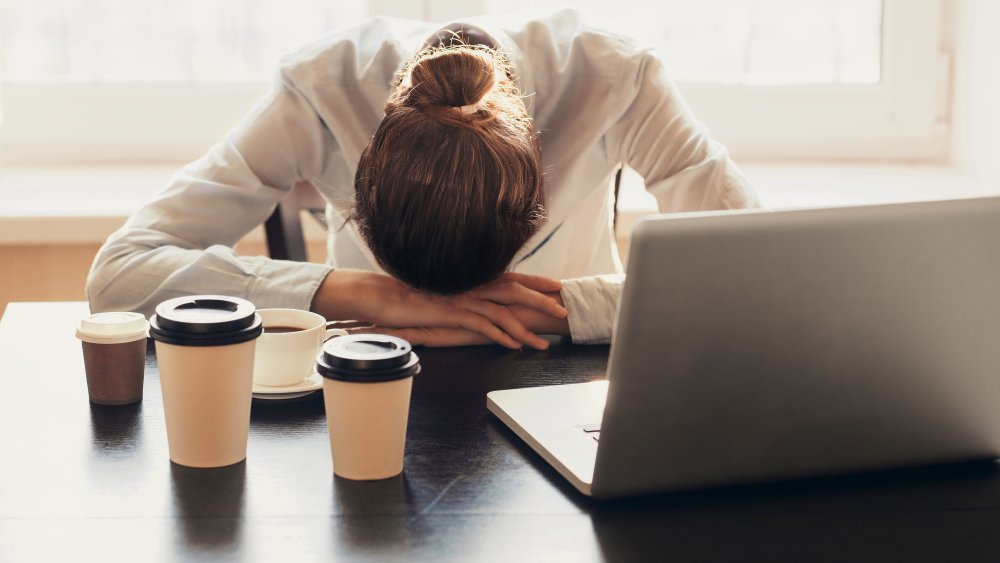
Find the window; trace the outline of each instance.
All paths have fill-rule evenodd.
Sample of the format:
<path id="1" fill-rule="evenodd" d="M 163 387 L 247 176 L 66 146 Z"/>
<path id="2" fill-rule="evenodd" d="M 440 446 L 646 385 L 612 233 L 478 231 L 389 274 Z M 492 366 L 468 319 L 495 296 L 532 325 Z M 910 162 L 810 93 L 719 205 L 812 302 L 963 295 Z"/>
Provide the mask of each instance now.
<path id="1" fill-rule="evenodd" d="M 640 0 L 579 0 L 573 3 L 592 14 L 591 19 L 612 30 L 625 30 L 657 51 L 697 117 L 741 159 L 944 160 L 948 151 L 951 57 L 948 32 L 954 3 L 934 0 L 661 0 L 655 3 Z M 562 5 L 554 0 L 485 0 L 485 12 L 503 12 L 529 6 L 539 7 Z"/>
<path id="2" fill-rule="evenodd" d="M 366 0 L 329 2 L 324 0 L 296 0 L 279 2 L 271 0 L 143 0 L 96 1 L 92 0 L 5 0 L 2 29 L 4 41 L 5 79 L 15 83 L 220 83 L 261 82 L 271 75 L 279 58 L 306 38 L 314 37 L 338 26 L 353 23 L 369 14 Z"/>
<path id="3" fill-rule="evenodd" d="M 310 37 L 376 13 L 442 21 L 466 15 L 552 10 L 567 4 L 553 0 L 347 0 L 335 2 L 320 0 L 136 0 L 5 0 L 0 6 L 0 108 L 0 149 L 6 162 L 175 162 L 195 158 L 233 126 L 266 90 L 278 57 Z M 946 156 L 950 121 L 950 40 L 951 2 L 942 0 L 647 0 L 577 0 L 568 4 L 592 14 L 591 21 L 613 30 L 624 30 L 657 49 L 695 114 L 742 160 L 752 158 L 935 160 Z"/>
<path id="4" fill-rule="evenodd" d="M 641 42 L 655 47 L 676 81 L 688 83 L 764 85 L 878 83 L 880 71 L 882 0 L 698 0 L 659 0 L 655 2 L 585 0 L 573 4 L 591 15 L 590 19 L 611 30 L 625 31 Z M 543 0 L 486 0 L 486 13 L 503 13 L 540 5 L 558 7 L 559 3 Z"/>
<path id="5" fill-rule="evenodd" d="M 368 0 L 211 0 L 6 0 L 0 7 L 0 37 L 3 41 L 0 92 L 4 112 L 0 135 L 6 162 L 180 161 L 195 158 L 233 126 L 265 91 L 280 56 L 307 39 L 337 27 L 353 23 L 370 14 Z"/>

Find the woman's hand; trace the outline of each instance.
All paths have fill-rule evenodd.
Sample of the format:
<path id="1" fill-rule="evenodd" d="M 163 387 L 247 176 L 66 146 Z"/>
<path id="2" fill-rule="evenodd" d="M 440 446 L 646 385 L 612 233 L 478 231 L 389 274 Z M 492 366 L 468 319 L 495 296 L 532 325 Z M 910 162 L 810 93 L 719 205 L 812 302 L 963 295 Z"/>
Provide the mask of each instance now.
<path id="1" fill-rule="evenodd" d="M 365 324 L 343 327 L 351 333 L 369 333 L 386 334 L 403 338 L 412 344 L 433 347 L 443 347 L 491 344 L 491 340 L 481 334 L 463 329 L 434 327 L 412 328 L 390 328 Z M 520 322 L 532 332 L 536 334 L 570 335 L 567 318 L 556 318 L 531 308 L 513 304 L 509 309 Z M 562 305 L 559 293 L 552 293 L 547 296 Z"/>
<path id="2" fill-rule="evenodd" d="M 450 347 L 484 345 L 494 344 L 494 342 L 481 334 L 463 329 L 427 327 L 423 328 L 392 328 L 370 325 L 366 327 L 359 327 L 348 329 L 349 334 L 383 334 L 402 338 L 414 346 L 441 347 Z"/>
<path id="3" fill-rule="evenodd" d="M 509 348 L 518 349 L 524 344 L 540 349 L 546 349 L 549 343 L 526 327 L 514 312 L 527 313 L 553 323 L 565 322 L 566 310 L 552 295 L 562 287 L 560 281 L 542 277 L 512 273 L 504 274 L 496 280 L 463 294 L 452 296 L 436 295 L 417 291 L 389 276 L 369 272 L 349 270 L 334 270 L 327 276 L 314 297 L 312 309 L 330 319 L 364 319 L 372 322 L 376 331 L 402 336 L 413 343 L 431 346 L 449 346 L 495 342 Z"/>

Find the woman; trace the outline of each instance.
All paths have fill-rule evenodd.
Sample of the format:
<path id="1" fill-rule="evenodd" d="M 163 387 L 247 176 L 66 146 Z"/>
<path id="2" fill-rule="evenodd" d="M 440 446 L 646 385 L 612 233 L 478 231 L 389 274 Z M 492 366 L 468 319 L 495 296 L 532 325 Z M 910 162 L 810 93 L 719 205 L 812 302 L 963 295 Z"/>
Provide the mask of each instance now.
<path id="1" fill-rule="evenodd" d="M 760 201 L 725 152 L 690 114 L 654 56 L 624 38 L 585 27 L 576 12 L 566 11 L 531 21 L 476 20 L 440 30 L 428 23 L 379 18 L 323 37 L 284 60 L 274 91 L 209 154 L 183 169 L 159 197 L 136 212 L 99 252 L 87 283 L 93 310 L 124 309 L 150 313 L 158 302 L 180 294 L 221 293 L 246 297 L 261 307 L 306 307 L 333 319 L 363 319 L 421 345 L 453 345 L 495 342 L 508 347 L 547 347 L 542 333 L 570 334 L 576 343 L 607 342 L 622 281 L 611 225 L 610 175 L 623 161 L 643 175 L 662 212 L 755 207 Z M 234 256 L 231 246 L 266 218 L 280 198 L 299 181 L 311 182 L 327 200 L 329 266 Z"/>

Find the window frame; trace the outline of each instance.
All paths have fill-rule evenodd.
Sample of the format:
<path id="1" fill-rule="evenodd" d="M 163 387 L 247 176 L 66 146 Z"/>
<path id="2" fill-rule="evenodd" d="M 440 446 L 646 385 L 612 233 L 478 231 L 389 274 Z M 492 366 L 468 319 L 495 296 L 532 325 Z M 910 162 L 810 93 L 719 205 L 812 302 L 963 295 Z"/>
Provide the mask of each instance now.
<path id="1" fill-rule="evenodd" d="M 761 86 L 677 83 L 679 89 L 696 116 L 708 126 L 712 136 L 727 145 L 738 160 L 881 160 L 943 162 L 950 152 L 953 3 L 946 0 L 883 0 L 883 28 L 882 81 L 873 85 L 813 85 Z M 0 82 L 0 97 L 5 114 L 0 124 L 0 156 L 6 164 L 127 164 L 184 162 L 196 158 L 241 120 L 270 87 L 268 83 L 209 84 L 70 84 L 48 83 L 17 84 Z M 451 0 L 406 1 L 400 0 L 370 0 L 371 13 L 441 21 L 482 11 L 482 2 Z"/>
<path id="2" fill-rule="evenodd" d="M 790 85 L 770 86 L 677 84 L 695 115 L 707 124 L 714 137 L 724 142 L 739 158 L 755 160 L 820 160 L 945 162 L 950 150 L 953 38 L 955 19 L 953 3 L 942 0 L 884 0 L 881 81 L 870 85 Z M 780 112 L 781 120 L 770 118 Z"/>

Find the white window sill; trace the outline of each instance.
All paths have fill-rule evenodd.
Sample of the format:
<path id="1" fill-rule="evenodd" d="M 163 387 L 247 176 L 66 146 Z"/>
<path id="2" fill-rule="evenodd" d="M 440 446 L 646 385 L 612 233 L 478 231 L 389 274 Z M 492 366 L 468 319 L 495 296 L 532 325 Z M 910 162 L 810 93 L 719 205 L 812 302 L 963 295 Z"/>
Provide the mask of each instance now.
<path id="1" fill-rule="evenodd" d="M 167 184 L 179 166 L 161 167 L 16 168 L 0 169 L 0 245 L 99 244 L 112 232 L 121 226 L 129 215 Z M 741 167 L 768 206 L 775 209 L 856 205 L 906 201 L 1000 195 L 1000 184 L 978 182 L 947 167 L 929 166 L 904 166 L 773 164 L 746 164 Z M 631 171 L 624 179 L 619 201 L 619 231 L 625 234 L 637 218 L 655 211 L 654 199 L 641 189 L 641 179 Z M 325 235 L 315 222 L 304 221 L 307 241 L 323 241 Z M 247 240 L 261 240 L 263 230 L 257 229 Z"/>
<path id="2" fill-rule="evenodd" d="M 765 205 L 775 210 L 804 208 L 833 207 L 1000 195 L 1000 182 L 983 182 L 947 166 L 923 165 L 896 165 L 751 163 L 739 165 L 741 169 L 758 192 Z M 619 203 L 619 235 L 627 234 L 637 219 L 656 211 L 655 199 L 643 190 L 641 177 L 629 170 L 623 178 Z"/>
<path id="3" fill-rule="evenodd" d="M 182 165 L 173 166 L 48 168 L 0 168 L 0 245 L 101 244 L 113 232 L 122 226 L 130 214 L 166 186 Z M 325 241 L 325 233 L 316 221 L 303 221 L 306 241 Z M 245 237 L 245 241 L 264 241 L 263 228 L 258 228 Z"/>

